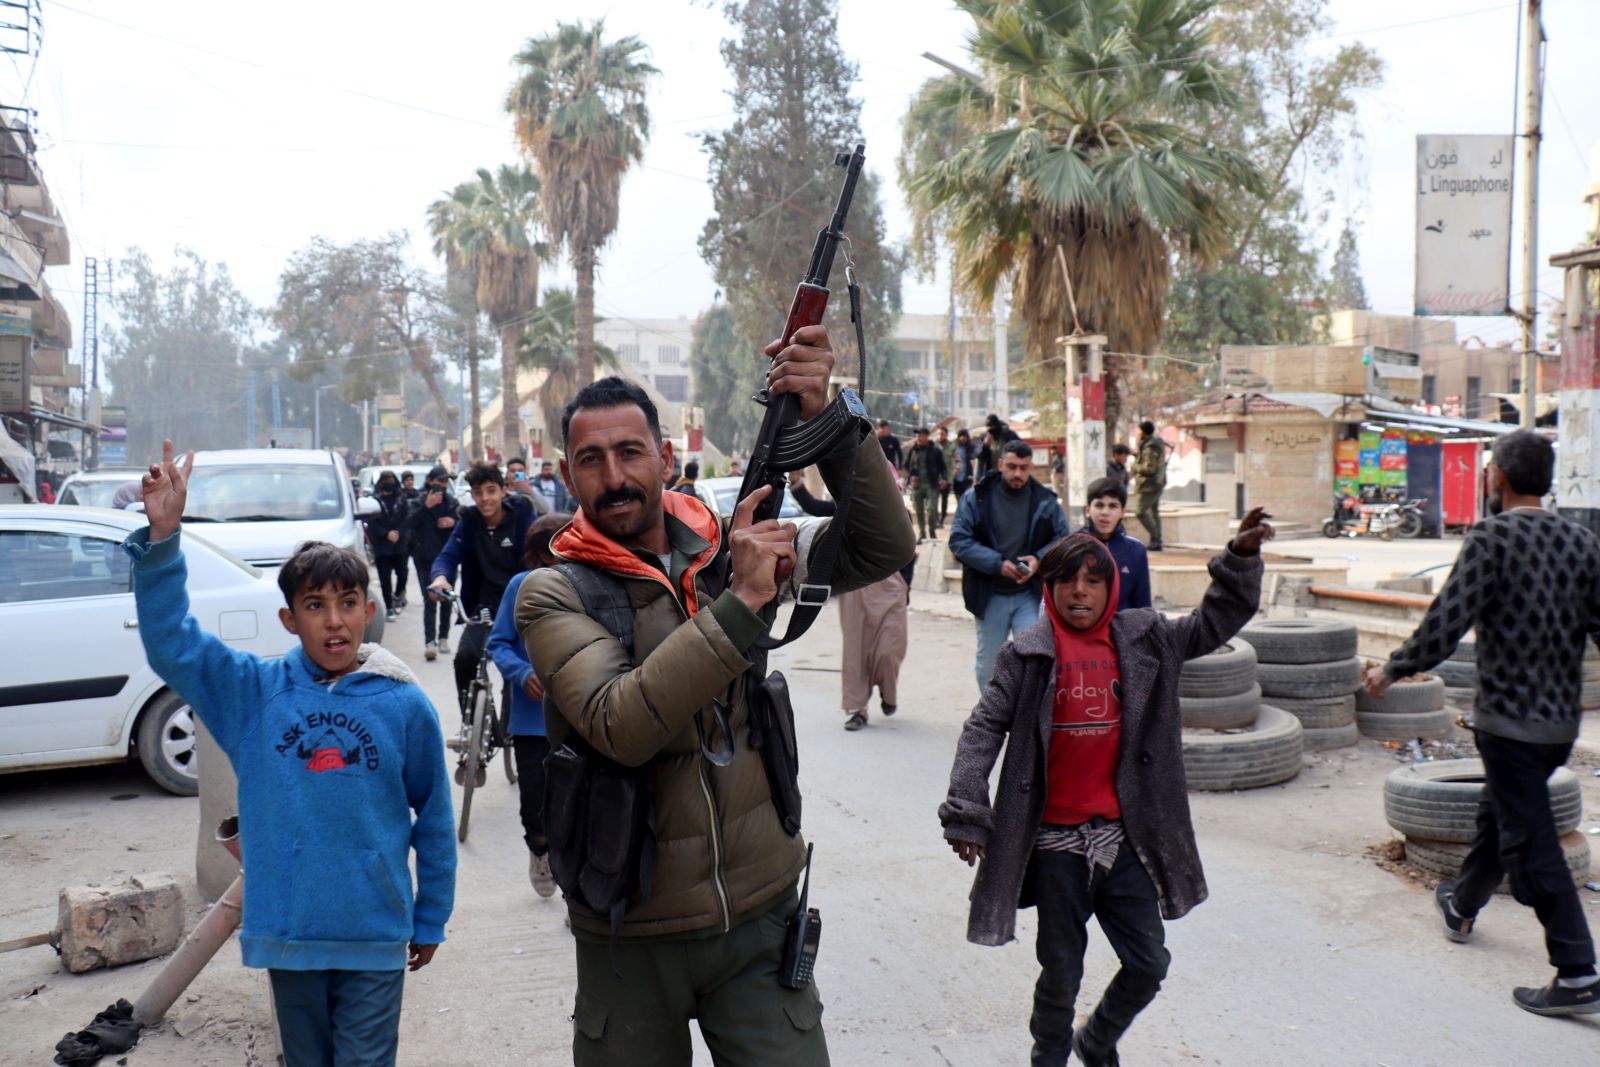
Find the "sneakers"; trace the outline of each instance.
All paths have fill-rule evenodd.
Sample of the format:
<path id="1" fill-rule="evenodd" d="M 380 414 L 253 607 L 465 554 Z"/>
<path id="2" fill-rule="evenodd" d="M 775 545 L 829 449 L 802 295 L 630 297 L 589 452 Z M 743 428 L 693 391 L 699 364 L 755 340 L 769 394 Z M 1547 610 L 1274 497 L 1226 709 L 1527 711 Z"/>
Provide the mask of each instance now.
<path id="1" fill-rule="evenodd" d="M 395 608 L 389 608 L 386 613 L 386 622 L 395 622 L 399 617 L 399 611 Z"/>
<path id="2" fill-rule="evenodd" d="M 529 868 L 529 875 L 532 886 L 538 895 L 545 898 L 553 896 L 556 889 L 556 885 L 547 855 L 541 856 L 530 853 Z"/>
<path id="3" fill-rule="evenodd" d="M 450 652 L 450 646 L 447 636 L 441 636 L 436 643 L 438 653 L 442 655 L 448 655 Z"/>
<path id="4" fill-rule="evenodd" d="M 1072 1052 L 1085 1067 L 1120 1067 L 1120 1059 L 1114 1047 L 1108 1050 L 1101 1052 L 1092 1047 L 1085 1028 L 1074 1029 L 1072 1040 Z"/>
<path id="5" fill-rule="evenodd" d="M 1456 887 L 1455 881 L 1442 881 L 1437 887 L 1435 893 L 1435 904 L 1443 918 L 1445 935 L 1450 941 L 1458 943 L 1468 943 L 1471 939 L 1475 917 L 1462 917 L 1451 909 Z"/>
<path id="6" fill-rule="evenodd" d="M 1593 982 L 1586 986 L 1576 988 L 1564 986 L 1553 980 L 1549 985 L 1537 988 L 1518 987 L 1513 990 L 1513 998 L 1517 1005 L 1527 1011 L 1541 1016 L 1558 1016 L 1584 1014 L 1600 1014 L 1600 982 Z"/>
<path id="7" fill-rule="evenodd" d="M 424 655 L 426 660 L 431 662 L 436 660 L 438 654 L 436 642 L 430 641 L 425 644 Z"/>

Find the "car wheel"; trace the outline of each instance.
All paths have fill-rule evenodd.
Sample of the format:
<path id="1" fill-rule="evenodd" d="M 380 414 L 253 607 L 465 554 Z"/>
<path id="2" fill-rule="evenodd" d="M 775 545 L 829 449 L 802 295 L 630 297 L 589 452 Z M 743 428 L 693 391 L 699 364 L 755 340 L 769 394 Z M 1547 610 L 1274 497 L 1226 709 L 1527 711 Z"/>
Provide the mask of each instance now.
<path id="1" fill-rule="evenodd" d="M 198 778 L 196 722 L 192 708 L 182 697 L 172 691 L 165 691 L 147 707 L 139 722 L 136 738 L 137 754 L 146 772 L 157 785 L 174 794 L 194 797 L 198 792 Z"/>

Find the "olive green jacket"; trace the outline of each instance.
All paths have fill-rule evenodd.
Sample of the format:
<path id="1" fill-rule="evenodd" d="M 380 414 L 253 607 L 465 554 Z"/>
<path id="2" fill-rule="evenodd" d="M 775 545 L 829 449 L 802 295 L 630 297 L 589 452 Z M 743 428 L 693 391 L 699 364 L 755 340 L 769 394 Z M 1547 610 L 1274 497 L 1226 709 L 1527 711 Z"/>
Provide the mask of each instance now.
<path id="1" fill-rule="evenodd" d="M 777 819 L 760 754 L 751 745 L 742 681 L 753 641 L 771 625 L 777 608 L 770 604 L 758 616 L 721 585 L 721 564 L 710 565 L 727 528 L 697 498 L 668 492 L 663 498 L 675 559 L 670 580 L 648 554 L 637 554 L 607 539 L 581 514 L 551 542 L 557 556 L 602 567 L 621 580 L 633 607 L 636 666 L 602 624 L 587 615 L 569 579 L 557 569 L 538 569 L 523 582 L 516 604 L 516 626 L 548 695 L 547 726 L 552 746 L 574 729 L 600 753 L 620 763 L 637 766 L 653 760 L 657 858 L 649 897 L 628 902 L 621 937 L 686 936 L 724 931 L 792 886 L 806 863 L 803 840 L 786 834 Z M 856 468 L 853 501 L 831 584 L 835 593 L 860 588 L 898 571 L 914 554 L 914 536 L 887 462 L 875 439 L 853 452 L 818 464 L 824 480 L 836 496 L 851 462 Z M 735 755 L 729 766 L 717 767 L 702 756 L 697 720 L 712 748 L 722 747 L 711 702 L 730 696 Z M 810 556 L 829 520 L 805 525 L 796 539 L 801 561 L 792 583 L 806 582 Z M 600 935 L 610 930 L 606 919 L 569 902 L 574 929 Z"/>
<path id="2" fill-rule="evenodd" d="M 1166 481 L 1167 447 L 1159 437 L 1151 436 L 1143 441 L 1140 445 L 1133 472 L 1136 491 L 1141 494 L 1157 493 L 1165 489 Z"/>

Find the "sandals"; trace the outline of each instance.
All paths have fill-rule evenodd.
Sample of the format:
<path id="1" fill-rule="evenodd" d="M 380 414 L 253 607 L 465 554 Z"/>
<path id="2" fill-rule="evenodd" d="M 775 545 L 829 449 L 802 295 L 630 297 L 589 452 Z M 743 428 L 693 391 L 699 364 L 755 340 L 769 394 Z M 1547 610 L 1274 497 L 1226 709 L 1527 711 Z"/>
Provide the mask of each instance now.
<path id="1" fill-rule="evenodd" d="M 851 712 L 845 721 L 844 728 L 848 731 L 855 731 L 860 729 L 867 725 L 868 719 L 864 710 L 857 710 Z"/>
<path id="2" fill-rule="evenodd" d="M 898 705 L 879 702 L 882 713 L 885 717 L 892 717 L 898 710 Z"/>

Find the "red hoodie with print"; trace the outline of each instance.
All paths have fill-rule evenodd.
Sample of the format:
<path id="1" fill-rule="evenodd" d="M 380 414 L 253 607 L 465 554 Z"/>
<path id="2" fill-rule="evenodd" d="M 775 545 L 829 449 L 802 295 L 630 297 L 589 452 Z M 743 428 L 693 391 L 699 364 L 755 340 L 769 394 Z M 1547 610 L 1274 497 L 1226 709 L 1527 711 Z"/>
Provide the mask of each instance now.
<path id="1" fill-rule="evenodd" d="M 1045 604 L 1053 629 L 1057 663 L 1057 678 L 1047 762 L 1047 792 L 1042 822 L 1053 825 L 1077 825 L 1097 816 L 1116 820 L 1121 814 L 1115 783 L 1120 750 L 1122 709 L 1119 661 L 1109 628 L 1118 605 L 1118 569 L 1113 565 L 1105 611 L 1091 628 L 1080 633 L 1067 626 L 1056 610 L 1052 586 L 1046 587 Z"/>

